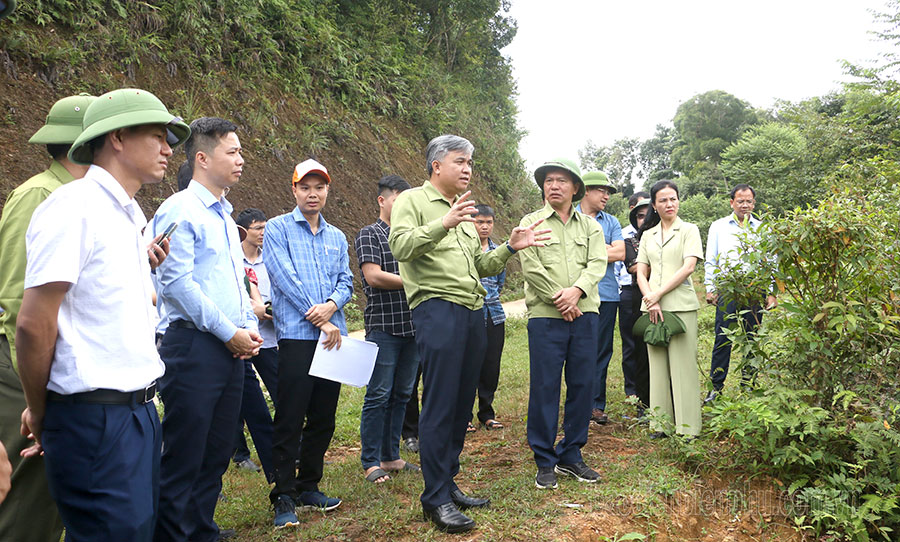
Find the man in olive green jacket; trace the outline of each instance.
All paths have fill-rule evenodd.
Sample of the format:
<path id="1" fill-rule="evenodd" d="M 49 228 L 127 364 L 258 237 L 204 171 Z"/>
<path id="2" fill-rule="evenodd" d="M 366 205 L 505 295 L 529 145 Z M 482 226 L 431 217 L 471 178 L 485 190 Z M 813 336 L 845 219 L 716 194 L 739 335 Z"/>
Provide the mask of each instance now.
<path id="1" fill-rule="evenodd" d="M 95 97 L 84 94 L 61 99 L 52 106 L 44 125 L 28 142 L 35 144 L 44 144 L 53 159 L 48 169 L 28 180 L 10 193 L 0 216 L 0 306 L 4 311 L 0 316 L 0 441 L 6 448 L 13 470 L 11 491 L 0 506 L 0 540 L 59 542 L 63 526 L 49 492 L 42 456 L 22 458 L 19 452 L 33 443 L 19 433 L 21 416 L 26 404 L 16 365 L 15 337 L 16 321 L 22 301 L 26 266 L 25 234 L 34 211 L 54 190 L 73 180 L 84 176 L 89 167 L 72 163 L 67 157 L 70 146 L 81 133 L 84 112 Z"/>
<path id="2" fill-rule="evenodd" d="M 421 499 L 424 515 L 441 530 L 453 533 L 467 531 L 476 525 L 458 509 L 488 506 L 489 499 L 470 497 L 462 492 L 452 480 L 459 470 L 459 455 L 463 447 L 486 342 L 483 302 L 486 293 L 479 278 L 498 274 L 512 254 L 527 247 L 540 246 L 545 231 L 534 232 L 540 220 L 529 227 L 515 227 L 508 242 L 489 252 L 482 252 L 480 240 L 474 226 L 475 202 L 467 199 L 474 147 L 465 139 L 451 134 L 433 138 L 426 148 L 427 171 L 431 178 L 423 186 L 407 190 L 398 196 L 393 207 L 389 246 L 399 265 L 400 273 L 416 330 L 416 343 L 423 369 L 423 403 L 419 424 L 420 455 L 425 487 Z"/>
<path id="3" fill-rule="evenodd" d="M 597 284 L 606 271 L 607 251 L 603 230 L 596 220 L 575 210 L 572 203 L 584 197 L 585 187 L 578 166 L 568 159 L 557 159 L 546 163 L 535 171 L 535 180 L 544 193 L 545 205 L 543 209 L 525 216 L 520 223 L 521 228 L 542 220 L 552 235 L 540 251 L 529 248 L 521 252 L 522 269 L 526 282 L 526 304 L 529 316 L 528 327 L 530 362 L 530 388 L 526 438 L 533 451 L 538 470 L 535 480 L 538 489 L 556 489 L 557 474 L 572 477 L 582 482 L 595 483 L 600 476 L 585 464 L 580 451 L 587 441 L 598 340 L 598 308 L 600 304 Z M 567 388 L 563 428 L 565 437 L 556 445 L 560 387 L 564 369 Z"/>

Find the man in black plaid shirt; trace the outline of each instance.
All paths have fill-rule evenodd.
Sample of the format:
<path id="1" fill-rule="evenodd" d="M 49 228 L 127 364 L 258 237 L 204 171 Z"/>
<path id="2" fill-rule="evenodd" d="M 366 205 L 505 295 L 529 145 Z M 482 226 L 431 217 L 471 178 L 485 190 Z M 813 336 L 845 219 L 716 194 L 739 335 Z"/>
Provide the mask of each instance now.
<path id="1" fill-rule="evenodd" d="M 411 396 L 419 363 L 411 316 L 399 271 L 398 263 L 394 258 L 388 244 L 391 210 L 398 193 L 410 188 L 409 184 L 399 176 L 389 174 L 378 181 L 379 218 L 375 223 L 362 228 L 354 241 L 362 276 L 362 283 L 367 302 L 364 314 L 366 339 L 377 344 L 379 348 L 374 370 L 367 387 L 361 418 L 361 460 L 366 479 L 373 483 L 382 483 L 390 480 L 390 473 L 403 470 L 419 472 L 420 468 L 399 458 L 399 443 L 406 405 Z"/>

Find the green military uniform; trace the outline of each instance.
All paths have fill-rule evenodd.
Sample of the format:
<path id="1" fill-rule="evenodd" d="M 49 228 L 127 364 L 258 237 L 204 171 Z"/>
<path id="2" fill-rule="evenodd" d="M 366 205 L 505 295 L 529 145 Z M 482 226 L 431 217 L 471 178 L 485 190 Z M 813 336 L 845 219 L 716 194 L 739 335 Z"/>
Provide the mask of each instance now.
<path id="1" fill-rule="evenodd" d="M 482 306 L 486 292 L 479 278 L 499 274 L 512 253 L 507 244 L 488 252 L 482 252 L 480 239 L 472 222 L 462 222 L 447 231 L 442 224 L 442 219 L 451 209 L 451 201 L 445 198 L 430 181 L 421 187 L 406 190 L 397 197 L 392 208 L 389 246 L 397 261 L 416 331 L 416 343 L 423 370 L 423 404 L 419 422 L 420 456 L 425 488 L 420 499 L 426 515 L 451 501 L 453 492 L 459 489 L 452 480 L 459 470 L 459 456 L 462 450 L 487 340 Z M 451 527 L 468 531 L 475 523 L 457 512 L 459 522 Z"/>
<path id="2" fill-rule="evenodd" d="M 571 286 L 578 286 L 586 294 L 578 302 L 579 309 L 584 313 L 597 313 L 600 302 L 597 284 L 606 271 L 607 252 L 602 230 L 597 221 L 588 216 L 573 210 L 569 220 L 563 224 L 559 214 L 547 203 L 543 208 L 522 218 L 519 226 L 528 226 L 541 219 L 545 220 L 540 227 L 551 230 L 550 239 L 544 242 L 544 248 L 530 247 L 521 251 L 521 262 L 526 279 L 525 292 L 529 318 L 563 318 L 552 301 L 553 295 L 561 289 Z"/>
<path id="3" fill-rule="evenodd" d="M 486 291 L 481 284 L 480 277 L 495 275 L 502 271 L 512 253 L 507 244 L 489 252 L 482 252 L 480 240 L 473 223 L 463 222 L 448 231 L 442 226 L 442 219 L 450 209 L 451 203 L 427 180 L 423 186 L 404 191 L 397 197 L 392 210 L 389 244 L 392 252 L 399 263 L 400 272 L 410 309 L 429 299 L 438 298 L 475 310 L 482 309 Z"/>
<path id="4" fill-rule="evenodd" d="M 22 458 L 19 452 L 33 443 L 19 433 L 22 412 L 26 407 L 25 397 L 17 371 L 15 343 L 16 322 L 22 301 L 26 268 L 26 233 L 35 209 L 56 189 L 73 180 L 72 174 L 58 161 L 54 160 L 46 171 L 31 178 L 10 193 L 0 216 L 0 306 L 4 311 L 0 316 L 0 440 L 6 448 L 13 468 L 11 490 L 0 507 L 0 540 L 59 542 L 63 527 L 55 503 L 49 493 L 43 457 Z M 29 143 L 68 146 L 82 133 L 82 122 L 85 110 L 95 98 L 86 94 L 61 99 L 52 106 L 43 127 L 30 138 Z"/>
<path id="5" fill-rule="evenodd" d="M 686 329 L 685 333 L 673 335 L 667 347 L 647 345 L 650 370 L 650 411 L 663 414 L 674 425 L 676 433 L 694 436 L 699 435 L 701 427 L 701 404 L 699 376 L 697 366 L 698 335 L 697 326 L 697 312 L 700 306 L 690 276 L 685 281 L 663 296 L 659 303 L 661 310 L 675 313 L 683 322 Z M 649 284 L 651 291 L 659 290 L 670 277 L 684 265 L 684 260 L 691 256 L 703 260 L 702 242 L 697 226 L 683 221 L 677 216 L 666 239 L 662 239 L 662 223 L 649 229 L 642 236 L 637 262 L 650 266 Z M 650 428 L 655 431 L 666 431 L 654 421 Z M 642 306 L 642 311 L 646 312 L 646 306 Z"/>
<path id="6" fill-rule="evenodd" d="M 4 311 L 0 316 L 0 421 L 0 439 L 5 445 L 13 467 L 12 488 L 7 498 L 0 506 L 0 540 L 13 540 L 58 541 L 62 530 L 62 524 L 48 490 L 42 457 L 21 458 L 19 452 L 32 443 L 19 433 L 21 414 L 26 407 L 25 396 L 17 373 L 15 351 L 15 334 L 16 320 L 22 301 L 26 263 L 25 235 L 33 212 L 55 189 L 73 180 L 73 176 L 55 159 L 48 170 L 31 178 L 12 192 L 5 203 L 0 221 L 0 304 Z M 45 511 L 44 517 L 50 521 L 34 522 L 34 510 Z"/>

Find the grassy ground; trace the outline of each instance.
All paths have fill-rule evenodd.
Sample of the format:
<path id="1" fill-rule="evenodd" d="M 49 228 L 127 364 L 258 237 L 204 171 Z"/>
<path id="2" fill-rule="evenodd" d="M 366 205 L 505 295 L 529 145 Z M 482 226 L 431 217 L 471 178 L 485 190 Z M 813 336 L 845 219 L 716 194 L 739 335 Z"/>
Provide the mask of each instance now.
<path id="1" fill-rule="evenodd" d="M 535 468 L 525 437 L 528 389 L 528 352 L 525 319 L 514 319 L 507 322 L 506 339 L 495 409 L 507 428 L 498 432 L 481 429 L 467 438 L 457 482 L 467 492 L 492 497 L 492 508 L 471 513 L 478 524 L 477 530 L 457 537 L 461 540 L 497 541 L 520 540 L 747 540 L 786 540 L 795 537 L 779 510 L 779 495 L 768 480 L 745 480 L 729 473 L 689 472 L 675 457 L 671 442 L 650 441 L 647 429 L 622 418 L 634 409 L 624 401 L 618 332 L 608 380 L 608 410 L 612 422 L 604 427 L 593 426 L 584 453 L 586 462 L 602 474 L 598 484 L 582 484 L 563 478 L 557 491 L 539 491 L 533 484 Z M 318 513 L 302 515 L 300 528 L 275 532 L 264 476 L 232 468 L 226 473 L 224 492 L 229 500 L 219 505 L 216 518 L 222 528 L 236 528 L 240 540 L 424 541 L 448 538 L 423 522 L 418 498 L 423 486 L 421 475 L 399 474 L 386 484 L 377 486 L 364 481 L 359 459 L 359 422 L 364 390 L 344 386 L 338 407 L 336 432 L 330 448 L 321 488 L 326 494 L 344 499 L 341 508 L 325 516 Z M 700 371 L 708 371 L 714 312 L 709 306 L 700 311 Z M 403 452 L 403 458 L 418 464 L 417 456 Z"/>

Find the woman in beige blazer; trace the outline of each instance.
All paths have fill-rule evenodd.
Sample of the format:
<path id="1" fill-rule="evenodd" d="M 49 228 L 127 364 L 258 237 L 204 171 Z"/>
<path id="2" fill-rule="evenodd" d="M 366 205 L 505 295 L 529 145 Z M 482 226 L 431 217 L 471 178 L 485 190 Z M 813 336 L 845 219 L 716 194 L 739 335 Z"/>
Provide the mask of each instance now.
<path id="1" fill-rule="evenodd" d="M 696 266 L 703 256 L 701 237 L 696 225 L 682 221 L 678 216 L 679 202 L 678 188 L 672 181 L 662 180 L 651 187 L 651 209 L 638 233 L 640 244 L 637 261 L 637 283 L 643 296 L 642 311 L 648 312 L 652 323 L 663 319 L 662 311 L 675 313 L 685 324 L 686 333 L 673 335 L 667 347 L 648 345 L 650 376 L 650 401 L 652 438 L 664 437 L 673 427 L 676 434 L 698 436 L 701 428 L 701 394 L 697 361 L 698 334 L 697 329 L 697 312 L 700 307 L 691 279 Z"/>

